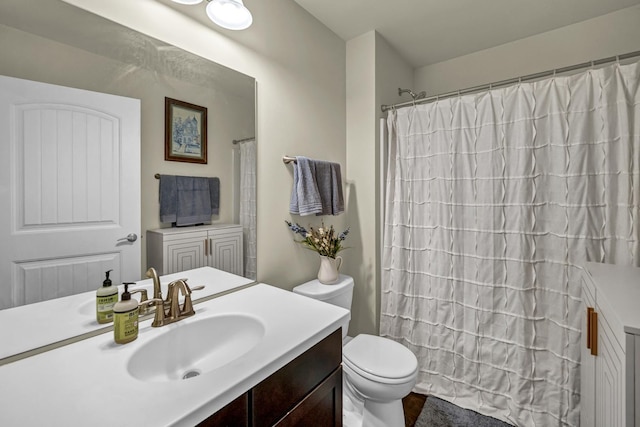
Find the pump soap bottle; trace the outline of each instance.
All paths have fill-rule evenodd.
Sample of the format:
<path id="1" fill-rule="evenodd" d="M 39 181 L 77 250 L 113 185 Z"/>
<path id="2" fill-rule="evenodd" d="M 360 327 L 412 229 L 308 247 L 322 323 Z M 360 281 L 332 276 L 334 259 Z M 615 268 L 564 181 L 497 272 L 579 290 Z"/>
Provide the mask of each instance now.
<path id="1" fill-rule="evenodd" d="M 117 344 L 124 344 L 130 342 L 136 339 L 138 335 L 138 326 L 139 308 L 137 300 L 131 299 L 131 295 L 128 291 L 128 285 L 133 283 L 124 283 L 124 287 L 125 289 L 121 297 L 121 301 L 115 304 L 113 308 L 114 316 L 114 339 Z"/>
<path id="2" fill-rule="evenodd" d="M 96 321 L 101 324 L 108 323 L 113 321 L 113 305 L 118 302 L 118 288 L 112 285 L 112 282 L 109 278 L 109 274 L 112 270 L 105 271 L 106 276 L 102 286 L 96 292 Z"/>

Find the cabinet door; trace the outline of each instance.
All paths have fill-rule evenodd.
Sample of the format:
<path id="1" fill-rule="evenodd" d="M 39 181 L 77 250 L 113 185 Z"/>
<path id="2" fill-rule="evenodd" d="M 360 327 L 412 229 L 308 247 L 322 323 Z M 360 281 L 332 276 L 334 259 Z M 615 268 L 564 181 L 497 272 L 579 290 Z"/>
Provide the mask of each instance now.
<path id="1" fill-rule="evenodd" d="M 212 230 L 209 232 L 210 242 L 210 256 L 208 265 L 215 268 L 234 274 L 241 276 L 244 274 L 243 267 L 243 241 L 242 228 L 230 230 Z"/>
<path id="2" fill-rule="evenodd" d="M 624 354 L 613 334 L 604 316 L 598 316 L 598 356 L 596 356 L 596 376 L 595 381 L 596 397 L 595 402 L 596 426 L 620 427 L 624 426 L 625 381 L 624 372 Z"/>
<path id="3" fill-rule="evenodd" d="M 327 427 L 342 427 L 342 368 L 340 367 L 314 390 L 303 400 L 285 417 L 275 424 L 275 427 L 287 427 L 304 426 Z"/>
<path id="4" fill-rule="evenodd" d="M 249 425 L 248 414 L 248 395 L 245 393 L 219 411 L 209 417 L 196 426 L 199 427 L 245 427 Z"/>
<path id="5" fill-rule="evenodd" d="M 206 265 L 205 260 L 205 239 L 201 236 L 194 236 L 193 238 L 165 241 L 165 270 L 161 273 L 165 275 L 173 273 L 202 267 Z"/>
<path id="6" fill-rule="evenodd" d="M 333 333 L 252 389 L 250 401 L 253 427 L 270 427 L 287 415 L 295 408 L 322 383 L 335 372 L 340 365 L 342 357 L 342 335 L 340 327 Z M 311 401 L 303 407 L 315 408 L 314 411 L 325 412 L 325 410 L 315 406 L 324 406 L 330 398 L 324 388 L 317 397 L 324 403 L 315 403 Z M 292 425 L 322 427 L 333 425 L 312 423 L 286 424 L 282 425 Z M 340 403 L 342 398 L 341 388 L 334 388 L 334 392 L 338 392 Z"/>

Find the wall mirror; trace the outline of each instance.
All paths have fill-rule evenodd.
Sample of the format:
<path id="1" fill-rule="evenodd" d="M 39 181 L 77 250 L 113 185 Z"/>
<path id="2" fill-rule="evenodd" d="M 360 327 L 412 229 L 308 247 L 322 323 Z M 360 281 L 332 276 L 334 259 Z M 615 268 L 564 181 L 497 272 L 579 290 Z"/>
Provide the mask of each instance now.
<path id="1" fill-rule="evenodd" d="M 219 212 L 211 218 L 213 224 L 243 224 L 245 230 L 255 230 L 255 186 L 252 212 L 247 213 L 241 200 L 246 199 L 241 178 L 255 169 L 255 79 L 243 74 L 60 1 L 30 2 L 19 0 L 4 0 L 0 5 L 0 75 L 70 88 L 138 99 L 140 104 L 140 132 L 139 191 L 139 235 L 137 241 L 140 264 L 138 277 L 122 277 L 117 270 L 111 275 L 114 283 L 140 280 L 147 267 L 146 230 L 170 227 L 160 222 L 157 174 L 216 177 L 220 180 Z M 204 164 L 165 161 L 165 97 L 205 107 L 208 112 L 208 162 Z M 40 280 L 42 289 L 35 291 L 16 290 L 16 284 L 3 280 L 0 286 L 0 313 L 56 300 L 58 296 L 95 291 L 104 279 L 104 268 L 95 268 L 82 274 L 83 285 L 59 291 L 60 274 L 54 274 Z M 245 264 L 244 277 L 255 280 L 255 237 L 245 238 L 244 251 L 250 258 Z M 6 259 L 17 255 L 11 246 L 0 241 L 0 260 L 7 265 Z M 40 325 L 39 329 L 55 328 L 56 310 L 48 308 L 46 314 L 52 321 Z M 5 207 L 11 205 L 11 197 L 6 187 L 0 184 L 0 199 Z M 21 253 L 21 261 L 45 263 L 45 259 Z M 9 144 L 7 134 L 3 134 L 1 143 L 5 153 L 16 149 Z M 122 170 L 117 170 L 109 176 L 100 175 L 96 179 L 104 185 Z M 100 251 L 89 247 L 82 249 L 87 257 L 100 256 Z M 21 172 L 19 179 L 28 182 L 33 173 Z M 52 158 L 43 152 L 39 162 L 45 165 Z M 0 353 L 0 361 L 8 355 Z"/>

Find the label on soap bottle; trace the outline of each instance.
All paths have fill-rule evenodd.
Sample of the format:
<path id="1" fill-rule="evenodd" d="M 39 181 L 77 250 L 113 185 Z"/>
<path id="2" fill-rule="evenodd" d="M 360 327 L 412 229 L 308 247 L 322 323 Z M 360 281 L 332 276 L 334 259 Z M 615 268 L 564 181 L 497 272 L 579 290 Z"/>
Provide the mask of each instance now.
<path id="1" fill-rule="evenodd" d="M 97 306 L 97 319 L 98 323 L 107 323 L 113 321 L 113 307 L 118 301 L 118 296 L 117 292 L 112 295 L 106 296 L 98 296 L 96 302 Z"/>
<path id="2" fill-rule="evenodd" d="M 132 310 L 123 313 L 117 312 L 114 315 L 114 338 L 116 343 L 126 343 L 132 341 L 137 338 L 138 332 L 138 326 L 139 308 L 137 307 Z"/>

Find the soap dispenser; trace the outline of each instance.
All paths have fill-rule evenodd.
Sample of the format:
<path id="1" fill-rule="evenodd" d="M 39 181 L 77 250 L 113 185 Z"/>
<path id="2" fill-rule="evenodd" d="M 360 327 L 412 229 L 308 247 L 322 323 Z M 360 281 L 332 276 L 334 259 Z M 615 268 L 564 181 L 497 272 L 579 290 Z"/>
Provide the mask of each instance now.
<path id="1" fill-rule="evenodd" d="M 117 344 L 124 344 L 130 342 L 136 339 L 138 335 L 138 326 L 139 308 L 137 300 L 131 299 L 131 295 L 128 291 L 128 286 L 134 283 L 124 283 L 124 291 L 121 297 L 121 301 L 115 304 L 113 308 L 114 318 L 114 339 Z"/>
<path id="2" fill-rule="evenodd" d="M 112 285 L 112 281 L 109 279 L 109 275 L 112 270 L 109 270 L 105 272 L 106 277 L 101 287 L 96 292 L 96 321 L 101 324 L 108 323 L 113 321 L 113 305 L 118 302 L 118 288 Z"/>

